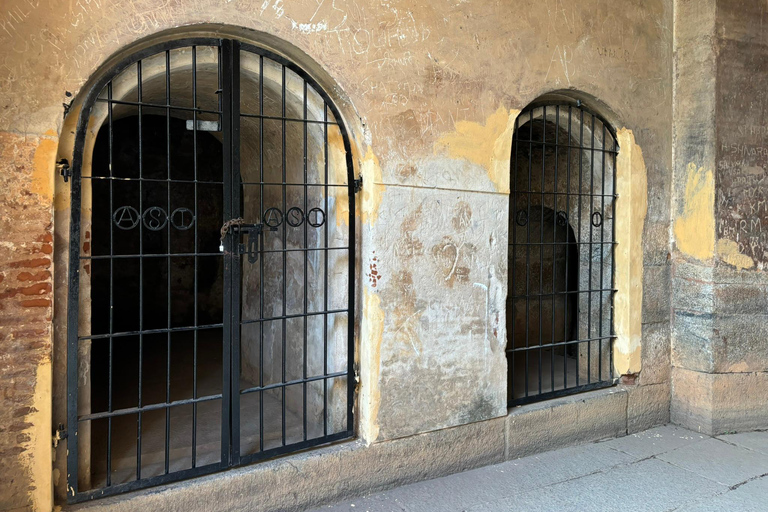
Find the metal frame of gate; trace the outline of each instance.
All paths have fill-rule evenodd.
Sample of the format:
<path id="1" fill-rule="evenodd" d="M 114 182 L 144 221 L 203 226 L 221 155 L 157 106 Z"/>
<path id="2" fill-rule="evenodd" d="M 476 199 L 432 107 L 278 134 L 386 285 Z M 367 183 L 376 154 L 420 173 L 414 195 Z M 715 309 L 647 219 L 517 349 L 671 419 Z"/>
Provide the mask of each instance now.
<path id="1" fill-rule="evenodd" d="M 577 101 L 570 103 L 560 102 L 535 102 L 524 109 L 515 120 L 511 160 L 510 235 L 510 283 L 509 297 L 512 301 L 512 327 L 507 348 L 510 385 L 508 405 L 514 406 L 616 385 L 613 369 L 614 315 L 613 299 L 615 292 L 615 245 L 616 160 L 619 150 L 616 133 L 607 121 Z M 572 291 L 558 291 L 554 256 L 557 246 L 564 246 L 566 250 L 565 278 L 573 277 L 574 269 L 568 269 L 569 254 L 581 255 L 583 250 L 589 252 L 589 265 L 575 269 L 576 277 L 583 273 L 588 286 Z M 525 346 L 517 346 L 515 338 L 515 301 L 523 302 L 525 307 Z M 552 289 L 545 289 L 543 275 L 545 247 L 553 253 Z M 545 177 L 547 166 L 546 149 L 554 150 L 554 189 L 546 192 Z M 550 301 L 552 305 L 550 340 L 544 339 L 542 326 L 542 305 Z M 524 358 L 524 389 L 515 389 L 515 358 Z M 552 240 L 545 240 L 545 203 L 549 198 L 555 206 L 551 213 Z M 517 175 L 519 149 L 528 147 L 527 170 L 520 181 Z M 525 283 L 515 283 L 516 260 L 520 250 L 524 256 Z M 568 300 L 576 307 L 575 320 L 578 334 L 568 334 Z M 576 371 L 574 380 L 568 380 L 568 348 L 576 351 Z M 540 184 L 533 181 L 534 171 L 532 164 L 534 149 L 541 154 Z M 531 310 L 539 309 L 538 340 L 530 335 Z M 562 387 L 557 390 L 555 368 L 561 361 L 555 350 L 563 350 Z M 556 241 L 558 227 L 567 234 L 568 226 L 575 229 L 575 241 Z M 537 263 L 530 253 L 538 250 L 539 283 L 531 283 L 531 264 Z M 563 326 L 556 325 L 555 303 L 559 298 L 564 301 Z M 557 127 L 554 140 L 546 138 L 547 112 Z M 558 171 L 565 181 L 566 191 L 558 190 Z M 558 169 L 559 156 L 566 154 L 567 167 Z M 532 232 L 531 224 L 539 214 L 539 233 Z M 546 381 L 542 381 L 542 370 L 547 364 L 551 369 Z M 570 207 L 578 210 L 578 220 L 569 219 Z M 608 352 L 608 369 L 604 371 L 604 343 Z M 571 164 L 571 157 L 576 153 L 579 159 L 578 168 Z M 578 323 L 581 316 L 586 316 L 586 324 L 579 330 Z M 587 311 L 579 311 L 579 305 L 585 299 L 587 303 Z M 587 352 L 585 360 L 578 361 L 583 346 Z M 585 155 L 589 156 L 590 168 L 582 166 Z M 563 341 L 555 341 L 557 330 L 563 333 Z M 586 365 L 586 376 L 580 376 L 580 365 Z M 589 212 L 588 222 L 582 222 L 582 212 Z M 610 283 L 605 280 L 605 268 L 610 269 Z M 534 135 L 534 126 L 540 124 L 541 134 Z M 606 176 L 607 165 L 612 167 L 612 176 Z M 518 199 L 528 206 L 518 209 Z M 525 242 L 516 240 L 522 231 Z M 567 137 L 567 142 L 561 139 L 561 129 Z M 604 308 L 604 297 L 608 297 L 608 306 Z M 599 169 L 600 182 L 594 179 Z M 610 218 L 611 228 L 604 226 Z M 592 309 L 595 295 L 599 299 Z M 597 313 L 598 326 L 592 314 Z M 565 210 L 557 210 L 565 202 Z M 522 181 L 523 189 L 517 187 Z"/>
<path id="2" fill-rule="evenodd" d="M 328 94 L 300 67 L 286 59 L 260 47 L 231 39 L 197 37 L 170 41 L 142 49 L 114 65 L 87 92 L 78 118 L 71 170 L 71 208 L 67 329 L 67 502 L 74 503 L 198 476 L 354 436 L 353 410 L 355 387 L 354 371 L 355 203 L 356 184 L 349 138 L 339 113 Z M 79 336 L 80 290 L 80 269 L 81 257 L 81 223 L 82 179 L 94 178 L 81 176 L 89 119 L 96 101 L 106 101 L 109 105 L 110 141 L 111 145 L 112 104 L 121 103 L 112 99 L 112 80 L 132 65 L 138 69 L 138 96 L 136 102 L 121 102 L 136 106 L 140 125 L 142 108 L 165 109 L 167 117 L 176 109 L 192 112 L 195 142 L 198 128 L 197 115 L 204 112 L 218 114 L 222 124 L 224 215 L 223 221 L 236 219 L 240 213 L 240 114 L 260 120 L 262 129 L 259 134 L 263 148 L 265 118 L 283 122 L 283 204 L 285 200 L 286 152 L 285 121 L 303 121 L 305 142 L 308 122 L 318 123 L 324 127 L 325 205 L 328 212 L 328 180 L 328 125 L 338 125 L 346 152 L 347 184 L 349 196 L 348 230 L 348 284 L 346 309 L 330 311 L 328 307 L 328 280 L 324 280 L 325 294 L 324 309 L 311 315 L 322 315 L 325 320 L 325 356 L 327 360 L 327 319 L 330 314 L 343 313 L 347 315 L 346 370 L 329 374 L 326 360 L 323 376 L 307 377 L 305 364 L 304 379 L 285 381 L 285 358 L 283 358 L 283 382 L 241 390 L 239 385 L 240 361 L 240 262 L 244 255 L 238 239 L 249 228 L 234 221 L 228 234 L 223 239 L 224 281 L 222 326 L 223 377 L 221 394 L 171 402 L 167 394 L 165 403 L 141 404 L 141 361 L 139 365 L 139 407 L 120 410 L 112 409 L 112 339 L 117 333 L 112 332 L 111 290 L 110 295 L 110 333 L 105 336 Z M 164 474 L 141 478 L 141 414 L 153 410 L 165 410 L 167 416 L 172 407 L 191 404 L 196 412 L 198 403 L 221 399 L 221 457 L 218 463 L 196 466 L 193 441 L 192 468 L 169 472 L 168 461 L 169 432 L 166 424 Z M 170 83 L 169 51 L 192 47 L 192 74 L 196 74 L 195 47 L 218 47 L 219 107 L 217 112 L 204 111 L 197 106 L 197 93 L 193 92 L 193 106 L 189 108 L 172 105 L 168 87 L 165 104 L 142 103 L 141 60 L 166 53 L 166 82 Z M 346 429 L 328 435 L 328 409 L 324 408 L 324 436 L 307 440 L 306 406 L 304 412 L 304 440 L 288 445 L 285 434 L 285 388 L 290 385 L 303 384 L 306 404 L 306 387 L 309 382 L 322 381 L 325 394 L 329 379 L 346 377 Z M 264 430 L 260 429 L 260 452 L 240 455 L 240 395 L 261 391 L 262 401 L 264 392 L 271 389 L 283 389 L 282 446 L 264 450 Z M 109 406 L 106 412 L 78 416 L 78 351 L 81 340 L 109 337 Z M 78 429 L 80 422 L 106 418 L 109 422 L 106 487 L 84 490 L 78 490 Z M 130 482 L 111 485 L 109 480 L 112 418 L 127 414 L 137 414 L 137 478 Z M 240 113 L 240 50 L 258 55 L 260 63 L 260 111 L 257 115 Z M 264 111 L 264 61 L 266 57 L 283 67 L 282 116 L 267 116 Z M 296 73 L 304 82 L 304 119 L 286 119 L 286 69 Z M 324 101 L 324 118 L 320 121 L 309 121 L 307 115 L 307 87 L 313 88 Z M 285 315 L 286 294 L 283 294 L 283 314 L 277 319 L 304 318 L 306 348 L 307 289 L 304 285 L 304 314 Z M 168 333 L 186 329 L 172 327 L 141 331 L 126 334 Z M 304 142 L 304 167 L 305 213 L 308 185 L 306 176 L 307 146 Z M 198 326 L 196 308 L 194 326 L 185 328 L 196 332 L 206 326 Z M 261 175 L 262 192 L 265 182 L 262 150 Z M 313 250 L 329 251 L 326 230 L 324 247 Z M 172 181 L 169 169 L 167 182 L 169 198 Z M 282 250 L 284 262 L 287 249 L 284 234 Z M 283 329 L 282 338 L 284 354 L 286 333 Z M 140 262 L 145 258 L 140 249 L 137 256 Z M 285 289 L 285 264 L 283 264 L 283 289 Z M 198 426 L 193 420 L 193 439 Z M 106 90 L 108 99 L 98 98 Z M 110 185 L 110 209 L 112 209 L 112 189 Z M 195 241 L 195 262 L 199 249 Z M 170 146 L 170 127 L 166 135 Z M 264 225 L 249 226 L 261 230 Z M 264 322 L 263 312 L 257 322 Z M 328 119 L 329 110 L 335 121 Z M 305 266 L 307 248 L 305 234 Z M 113 242 L 110 234 L 110 254 Z"/>

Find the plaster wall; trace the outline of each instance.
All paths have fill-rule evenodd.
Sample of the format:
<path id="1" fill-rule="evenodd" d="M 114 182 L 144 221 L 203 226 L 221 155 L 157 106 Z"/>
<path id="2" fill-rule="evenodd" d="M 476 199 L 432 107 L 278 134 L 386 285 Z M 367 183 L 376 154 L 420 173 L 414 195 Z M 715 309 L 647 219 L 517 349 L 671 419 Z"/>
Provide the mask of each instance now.
<path id="1" fill-rule="evenodd" d="M 630 220 L 635 238 L 625 238 L 635 263 L 625 279 L 638 289 L 621 304 L 633 320 L 618 330 L 616 370 L 639 390 L 627 411 L 661 411 L 649 417 L 662 422 L 669 399 L 669 246 L 672 149 L 672 4 L 662 0 L 624 2 L 620 9 L 606 0 L 449 3 L 386 2 L 379 3 L 246 0 L 223 3 L 212 0 L 115 2 L 84 0 L 56 9 L 43 0 L 8 0 L 0 15 L 0 129 L 5 157 L 2 164 L 8 192 L 0 201 L 4 236 L 0 251 L 0 313 L 14 320 L 2 323 L 3 370 L 3 412 L 15 416 L 2 423 L 19 427 L 0 433 L 3 481 L 13 474 L 10 492 L 0 492 L 0 509 L 50 510 L 53 487 L 59 500 L 64 495 L 66 442 L 57 444 L 52 473 L 50 439 L 54 425 L 65 420 L 64 364 L 69 200 L 69 186 L 53 176 L 56 147 L 69 158 L 72 124 L 62 122 L 62 103 L 77 95 L 112 54 L 137 41 L 167 29 L 211 23 L 243 28 L 197 27 L 197 33 L 231 35 L 255 41 L 286 55 L 312 74 L 333 97 L 351 133 L 355 171 L 365 178 L 358 209 L 358 370 L 360 382 L 356 415 L 358 435 L 369 444 L 477 422 L 487 422 L 507 414 L 505 343 L 510 148 L 515 117 L 529 102 L 546 93 L 569 90 L 626 135 L 619 143 L 634 155 L 619 181 L 644 197 Z"/>

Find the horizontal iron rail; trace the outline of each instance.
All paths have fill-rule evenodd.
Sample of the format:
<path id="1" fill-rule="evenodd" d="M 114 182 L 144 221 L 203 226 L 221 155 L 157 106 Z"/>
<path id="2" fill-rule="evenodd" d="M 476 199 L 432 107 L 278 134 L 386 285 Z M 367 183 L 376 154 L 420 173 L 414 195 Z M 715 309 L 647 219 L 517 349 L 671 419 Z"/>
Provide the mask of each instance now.
<path id="1" fill-rule="evenodd" d="M 207 395 L 202 397 L 178 400 L 170 402 L 163 402 L 137 407 L 118 409 L 111 412 L 107 411 L 80 416 L 78 418 L 79 422 L 89 421 L 119 416 L 134 414 L 186 405 L 217 400 L 222 398 L 222 393 L 212 395 Z"/>
<path id="2" fill-rule="evenodd" d="M 537 344 L 526 347 L 509 348 L 505 349 L 505 353 L 533 351 L 538 351 L 544 348 L 557 347 L 562 346 L 577 345 L 583 343 L 588 343 L 600 341 L 612 340 L 617 338 L 617 336 L 604 336 L 600 337 L 587 339 L 572 340 L 561 342 Z"/>
<path id="3" fill-rule="evenodd" d="M 250 387 L 240 390 L 240 394 L 243 395 L 257 392 L 283 388 L 294 385 L 324 380 L 341 377 L 348 377 L 348 373 L 345 371 L 341 372 L 332 373 L 325 375 L 321 375 L 299 379 L 294 379 L 289 381 L 270 384 L 270 385 Z"/>
<path id="4" fill-rule="evenodd" d="M 177 106 L 173 105 L 148 103 L 144 102 L 139 102 L 120 100 L 110 100 L 101 98 L 97 98 L 96 102 L 107 103 L 117 105 L 131 106 L 162 109 L 178 110 L 199 113 L 203 113 L 220 115 L 223 112 L 216 110 L 209 110 L 192 107 Z M 153 115 L 151 114 L 143 114 L 146 115 Z"/>
<path id="5" fill-rule="evenodd" d="M 240 116 L 250 118 L 270 120 L 287 121 L 313 124 L 328 125 L 338 125 L 338 123 L 333 121 L 307 119 L 293 118 L 278 116 L 263 115 L 259 114 L 243 113 L 241 111 Z"/>

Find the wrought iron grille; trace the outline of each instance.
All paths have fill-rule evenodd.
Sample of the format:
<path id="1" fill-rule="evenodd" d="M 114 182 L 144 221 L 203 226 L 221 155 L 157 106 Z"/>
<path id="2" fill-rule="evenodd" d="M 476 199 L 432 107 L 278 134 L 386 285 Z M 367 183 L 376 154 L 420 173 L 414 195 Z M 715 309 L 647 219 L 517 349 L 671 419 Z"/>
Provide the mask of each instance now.
<path id="1" fill-rule="evenodd" d="M 512 151 L 509 235 L 509 291 L 507 306 L 508 348 L 508 395 L 510 405 L 517 405 L 601 387 L 613 385 L 613 318 L 615 226 L 614 222 L 616 158 L 619 149 L 614 133 L 605 121 L 578 105 L 559 105 L 555 104 L 526 109 L 516 120 Z"/>
<path id="2" fill-rule="evenodd" d="M 67 363 L 68 427 L 68 500 L 76 502 L 191 477 L 353 436 L 354 284 L 355 197 L 349 141 L 339 113 L 321 87 L 297 65 L 266 50 L 236 40 L 197 38 L 170 42 L 144 49 L 118 64 L 88 91 L 78 122 L 72 169 Z"/>

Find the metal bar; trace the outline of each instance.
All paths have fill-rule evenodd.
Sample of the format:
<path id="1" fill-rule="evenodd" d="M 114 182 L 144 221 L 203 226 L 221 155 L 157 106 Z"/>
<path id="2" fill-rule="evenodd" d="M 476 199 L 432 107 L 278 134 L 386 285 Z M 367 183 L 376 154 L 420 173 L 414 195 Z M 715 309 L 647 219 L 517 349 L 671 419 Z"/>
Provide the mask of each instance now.
<path id="1" fill-rule="evenodd" d="M 198 327 L 198 286 L 199 242 L 198 223 L 194 222 L 194 267 L 193 271 L 194 305 L 193 322 L 195 328 L 193 332 L 193 398 L 197 399 L 198 393 Z M 198 149 L 197 112 L 193 112 L 193 169 L 195 218 L 198 218 L 198 165 Z M 193 403 L 192 434 L 192 452 L 191 463 L 193 469 L 197 466 L 197 402 Z M 197 47 L 192 45 L 192 95 L 193 107 L 197 107 Z"/>
<path id="2" fill-rule="evenodd" d="M 572 138 L 572 109 L 570 105 L 568 108 L 568 140 L 569 144 L 566 151 L 567 156 L 566 161 L 566 208 L 565 210 L 570 220 L 570 198 L 571 186 L 570 182 L 571 174 L 571 149 L 570 145 Z M 570 235 L 572 229 L 569 222 L 566 226 L 566 242 L 565 285 L 566 292 L 570 291 L 569 287 L 570 279 L 569 268 L 571 244 Z M 572 335 L 573 325 L 569 326 L 568 315 L 568 301 L 569 295 L 567 292 L 564 297 L 563 334 L 563 339 L 567 342 Z M 567 389 L 567 375 L 568 357 L 567 348 L 564 351 L 564 360 L 563 371 L 564 383 L 563 387 Z"/>
<path id="3" fill-rule="evenodd" d="M 603 254 L 604 252 L 603 244 L 604 240 L 605 204 L 605 198 L 601 196 L 601 215 L 603 220 L 600 229 L 600 289 L 602 290 L 603 286 L 604 264 Z M 598 335 L 602 337 L 604 319 L 603 316 L 603 302 L 604 292 L 601 291 L 599 295 L 600 299 L 599 306 L 599 326 Z M 599 362 L 598 367 L 598 380 L 602 380 L 602 368 L 603 364 L 602 355 L 602 342 L 598 342 L 598 348 L 599 352 L 598 357 Z M 605 151 L 602 155 L 601 194 L 605 194 Z M 605 148 L 606 141 L 605 137 L 606 133 L 605 125 L 601 123 L 603 128 L 602 133 L 603 136 L 602 141 L 603 148 Z"/>
<path id="4" fill-rule="evenodd" d="M 557 239 L 557 216 L 558 207 L 557 196 L 553 195 L 553 228 L 552 265 L 552 290 L 553 294 L 552 299 L 551 322 L 551 335 L 550 344 L 555 343 L 555 327 L 556 307 L 555 296 L 557 277 L 558 273 L 555 243 Z M 555 106 L 555 155 L 554 180 L 553 191 L 556 191 L 559 185 L 558 178 L 559 153 L 558 152 L 559 135 L 560 127 L 559 106 Z M 550 367 L 551 386 L 549 390 L 554 391 L 555 387 L 555 350 L 551 347 L 550 354 L 551 358 Z M 567 223 L 565 227 L 567 241 Z M 546 143 L 543 147 L 544 152 L 546 149 Z M 543 251 L 543 246 L 539 249 Z"/>
<path id="5" fill-rule="evenodd" d="M 170 329 L 165 328 L 151 329 L 140 331 L 129 331 L 113 333 L 112 338 L 141 335 L 145 334 L 160 334 L 168 332 L 180 332 L 191 331 L 196 329 L 201 330 L 220 328 L 224 324 L 211 324 L 195 327 L 196 326 L 181 327 L 174 327 Z M 77 338 L 80 340 L 91 340 L 104 339 L 110 337 L 109 333 L 100 335 L 84 336 Z"/>
<path id="6" fill-rule="evenodd" d="M 527 404 L 556 398 L 575 394 L 590 391 L 614 386 L 616 383 L 612 381 L 605 381 L 601 382 L 597 382 L 576 387 L 572 387 L 567 389 L 558 390 L 554 392 L 546 393 L 529 397 L 520 398 L 513 400 L 511 406 L 519 406 Z"/>
<path id="7" fill-rule="evenodd" d="M 539 294 L 539 309 L 538 313 L 539 327 L 538 373 L 538 393 L 542 394 L 542 382 L 543 330 L 543 299 L 541 295 L 544 287 L 543 277 L 544 271 L 543 257 L 544 247 L 540 246 L 538 251 L 540 256 L 539 267 L 539 286 L 538 290 Z M 539 229 L 540 227 L 539 240 L 541 244 L 544 240 L 544 207 L 545 197 L 544 193 L 545 185 L 546 158 L 545 147 L 542 143 L 542 161 L 540 181 L 541 181 L 540 212 Z M 544 105 L 542 119 L 542 141 L 546 143 L 546 107 Z"/>
<path id="8" fill-rule="evenodd" d="M 533 296 L 547 297 L 563 295 L 574 295 L 583 294 L 593 292 L 602 292 L 606 293 L 611 292 L 616 292 L 617 289 L 606 288 L 604 289 L 580 290 L 571 292 L 566 291 L 562 291 L 553 293 L 539 294 Z M 514 298 L 525 298 L 530 296 L 524 295 L 515 295 Z"/>
<path id="9" fill-rule="evenodd" d="M 282 92 L 281 97 L 282 115 L 283 119 L 282 124 L 282 143 L 281 147 L 282 155 L 282 180 L 286 182 L 287 170 L 286 125 L 285 116 L 286 118 L 286 69 L 284 65 L 282 68 Z M 284 317 L 287 313 L 287 254 L 283 251 L 282 266 L 282 313 Z M 286 382 L 287 330 L 287 319 L 282 318 L 282 378 L 282 382 Z M 281 409 L 282 419 L 282 445 L 286 446 L 286 402 L 287 398 L 284 386 L 282 389 L 282 405 Z M 287 250 L 287 225 L 283 224 L 282 248 Z M 282 187 L 282 207 L 284 212 L 287 211 L 286 187 Z"/>
<path id="10" fill-rule="evenodd" d="M 344 246 L 338 247 L 330 247 L 326 248 L 322 247 L 309 249 L 299 248 L 268 250 L 262 250 L 261 252 L 266 254 L 273 253 L 307 252 L 343 250 L 347 250 L 351 248 Z M 222 253 L 172 253 L 146 254 L 141 257 L 148 258 L 166 258 L 203 256 L 222 257 Z M 99 256 L 85 257 L 81 257 L 80 261 L 93 260 L 102 260 L 111 258 L 118 259 L 124 259 L 137 258 L 141 255 L 135 254 L 129 255 Z"/>
<path id="11" fill-rule="evenodd" d="M 573 345 L 593 341 L 615 339 L 615 336 L 604 336 L 600 337 L 567 341 L 554 343 L 552 345 L 553 347 L 558 346 L 562 346 Z M 530 351 L 537 351 L 539 347 L 535 346 L 530 348 L 523 347 L 511 349 L 506 349 L 506 352 L 523 352 L 527 350 Z"/>
<path id="12" fill-rule="evenodd" d="M 171 186 L 171 175 L 170 110 L 166 110 L 166 146 L 167 180 L 166 188 L 167 196 L 167 211 L 171 213 L 172 209 L 170 188 Z M 165 474 L 169 474 L 170 460 L 170 409 L 166 408 L 165 451 Z M 170 402 L 171 343 L 171 333 L 167 332 L 167 339 L 166 370 L 166 402 Z M 171 329 L 171 260 L 169 256 L 166 260 L 167 270 L 167 328 Z M 166 51 L 165 55 L 166 59 L 166 67 L 165 71 L 166 79 L 166 103 L 170 104 L 171 100 L 170 95 L 170 52 Z M 171 251 L 171 223 L 167 222 L 167 252 L 170 256 Z"/>
<path id="13" fill-rule="evenodd" d="M 105 418 L 121 416 L 132 414 L 139 414 L 146 412 L 179 406 L 200 403 L 220 399 L 222 398 L 222 394 L 216 394 L 214 395 L 207 395 L 202 397 L 187 399 L 183 399 L 170 402 L 164 402 L 146 405 L 139 407 L 134 407 L 115 410 L 111 412 L 104 412 L 85 415 L 78 418 L 79 422 L 91 421 Z"/>
<path id="14" fill-rule="evenodd" d="M 110 291 L 109 334 L 108 393 L 108 411 L 111 412 L 113 407 L 113 379 L 114 367 L 113 362 L 114 348 L 112 334 L 114 330 L 114 260 L 110 259 L 110 280 L 109 287 Z M 109 175 L 112 176 L 114 171 L 113 151 L 114 147 L 113 112 L 111 103 L 108 107 L 109 153 Z M 106 485 L 111 486 L 112 459 L 112 419 L 108 418 L 108 424 L 107 447 L 107 466 Z M 110 256 L 114 256 L 114 225 L 110 221 Z M 109 181 L 109 192 L 110 212 L 114 211 L 114 203 L 113 182 Z M 108 84 L 108 98 L 112 98 L 113 92 L 111 80 Z"/>
<path id="15" fill-rule="evenodd" d="M 589 222 L 589 256 L 588 260 L 589 266 L 588 274 L 589 278 L 588 293 L 588 303 L 587 326 L 588 337 L 592 336 L 591 330 L 592 324 L 592 286 L 593 277 L 592 273 L 593 267 L 593 227 L 592 222 Z M 594 131 L 595 119 L 592 115 L 591 134 L 590 173 L 590 191 L 594 191 L 594 148 L 595 136 Z M 591 341 L 588 345 L 587 357 L 588 357 L 587 372 L 588 384 L 592 379 L 591 352 Z M 591 197 L 589 203 L 590 219 L 593 206 L 593 202 Z"/>
<path id="16" fill-rule="evenodd" d="M 611 288 L 615 288 L 615 256 L 616 244 L 611 246 Z M 612 217 L 611 221 L 612 227 L 612 240 L 616 241 L 616 223 L 615 219 L 616 205 L 616 200 L 613 198 L 611 205 Z M 610 378 L 614 379 L 614 343 L 611 342 L 610 347 L 609 366 Z M 614 297 L 611 297 L 610 318 L 610 333 L 612 337 L 615 335 L 614 322 Z M 613 182 L 613 192 L 616 193 L 616 182 L 617 178 L 616 165 L 616 154 L 613 155 L 613 174 L 612 178 Z M 617 142 L 614 138 L 612 141 L 615 149 L 617 146 Z"/>
<path id="17" fill-rule="evenodd" d="M 223 112 L 216 110 L 207 110 L 190 107 L 175 106 L 168 104 L 156 104 L 141 102 L 142 101 L 135 102 L 119 100 L 109 100 L 111 104 L 119 105 L 143 107 L 161 109 L 167 109 L 198 113 L 220 114 Z M 107 102 L 108 100 L 104 100 L 103 98 L 97 98 L 96 102 Z"/>
<path id="18" fill-rule="evenodd" d="M 512 195 L 513 206 L 512 210 L 509 214 L 509 223 L 512 227 L 512 243 L 507 246 L 512 248 L 511 271 L 512 278 L 511 289 L 507 294 L 512 297 L 511 305 L 511 339 L 509 333 L 507 338 L 511 340 L 511 347 L 515 348 L 516 303 L 514 299 L 514 295 L 516 290 L 516 270 L 517 248 L 517 223 L 515 218 L 517 211 L 517 184 L 518 178 L 517 174 L 518 164 L 519 138 L 519 122 L 520 116 L 517 116 L 515 120 L 514 133 L 513 137 L 514 145 L 513 151 L 514 155 L 514 166 L 511 173 L 511 178 L 513 182 L 513 197 Z M 514 352 L 510 361 L 508 361 L 509 369 L 508 386 L 509 390 L 508 403 L 514 398 L 514 383 L 515 369 Z M 510 313 L 508 308 L 507 315 Z"/>
<path id="19" fill-rule="evenodd" d="M 304 299 L 303 308 L 303 379 L 306 380 L 308 372 L 308 358 L 307 354 L 308 346 L 308 275 L 309 253 L 305 251 L 303 261 L 304 265 L 303 284 Z M 306 185 L 308 181 L 308 123 L 303 124 L 303 152 L 304 190 L 304 212 L 308 212 L 308 194 L 309 189 Z M 307 441 L 307 386 L 305 381 L 302 386 L 303 440 Z M 305 121 L 308 120 L 308 114 L 307 83 L 305 79 L 303 82 L 303 116 Z M 309 249 L 308 232 L 308 223 L 304 221 L 304 249 Z"/>
<path id="20" fill-rule="evenodd" d="M 237 246 L 237 242 L 231 235 L 225 238 L 224 277 L 224 298 L 223 317 L 224 321 L 222 345 L 222 393 L 221 416 L 221 455 L 220 461 L 222 466 L 229 465 L 231 449 L 230 427 L 231 417 L 230 413 L 231 399 L 231 364 L 232 314 L 233 306 L 232 301 L 233 261 Z M 233 198 L 232 140 L 232 41 L 223 39 L 219 54 L 219 88 L 222 92 L 219 96 L 219 106 L 223 113 L 223 178 L 225 183 L 223 200 L 225 220 L 234 218 L 232 202 Z"/>
<path id="21" fill-rule="evenodd" d="M 272 120 L 278 120 L 288 122 L 294 122 L 308 124 L 321 124 L 338 125 L 337 122 L 314 120 L 307 118 L 303 119 L 291 118 L 283 116 L 271 116 L 267 115 L 255 114 L 241 113 L 241 116 L 250 118 L 254 118 Z"/>
<path id="22" fill-rule="evenodd" d="M 527 227 L 526 241 L 526 295 L 530 297 L 530 252 L 531 248 L 530 243 L 530 207 L 530 194 L 527 201 L 526 229 Z M 529 143 L 528 160 L 528 183 L 527 187 L 528 193 L 532 192 L 532 152 L 533 142 Z M 530 320 L 529 312 L 530 308 L 530 298 L 526 296 L 526 348 L 529 347 L 530 330 L 529 326 Z M 529 371 L 530 365 L 528 352 L 526 350 L 525 373 L 525 396 L 529 397 Z M 533 111 L 531 111 L 529 117 L 529 139 L 533 141 Z"/>
<path id="23" fill-rule="evenodd" d="M 263 387 L 264 377 L 264 359 L 263 355 L 264 327 L 264 322 L 259 322 L 259 330 L 260 334 L 259 343 L 259 385 Z M 264 392 L 260 392 L 259 413 L 259 452 L 264 452 Z M 263 184 L 264 178 L 264 120 L 263 115 L 259 118 L 260 132 L 259 130 L 260 146 L 259 158 L 260 166 L 260 180 Z M 263 69 L 264 57 L 260 55 L 259 64 L 259 103 L 260 113 L 264 114 L 264 74 Z M 259 287 L 260 285 L 260 321 L 264 316 L 264 257 L 259 258 L 260 272 Z M 260 212 L 264 213 L 264 185 L 260 185 Z"/>
<path id="24" fill-rule="evenodd" d="M 169 180 L 158 178 L 137 178 L 110 176 L 84 176 L 82 179 L 110 181 L 120 181 L 161 183 L 165 183 Z M 216 181 L 203 181 L 191 180 L 175 179 L 171 182 L 179 184 L 187 183 L 192 184 L 205 184 L 222 185 L 224 182 Z M 195 133 L 198 128 L 194 128 Z M 193 117 L 197 115 L 193 113 Z"/>
<path id="25" fill-rule="evenodd" d="M 584 125 L 583 120 L 584 114 L 584 110 L 579 110 L 580 120 L 579 124 L 580 134 L 578 156 L 579 154 L 579 184 L 578 215 L 577 219 L 578 227 L 578 234 L 576 235 L 579 267 L 581 267 L 582 245 L 582 231 L 581 227 L 582 211 L 583 153 L 583 131 Z M 576 365 L 576 387 L 579 386 L 581 365 L 580 358 L 580 350 L 576 349 L 576 356 L 577 360 Z M 577 320 L 577 327 L 578 331 L 577 338 L 581 338 L 581 322 Z M 577 302 L 576 310 L 580 310 L 580 304 Z M 577 296 L 577 300 L 580 302 L 581 298 Z"/>
<path id="26" fill-rule="evenodd" d="M 327 189 L 329 168 L 328 157 L 329 153 L 328 148 L 328 110 L 327 103 L 324 103 L 323 112 L 325 122 L 323 126 L 324 136 L 324 181 L 326 185 L 324 192 L 324 211 L 328 212 L 328 187 Z M 328 316 L 326 312 L 323 315 L 323 374 L 328 375 L 328 341 L 327 330 Z M 323 435 L 328 436 L 327 380 L 323 383 Z M 326 253 L 324 259 L 324 311 L 328 312 L 328 254 Z M 328 248 L 328 233 L 329 229 L 327 221 L 324 225 L 324 246 Z M 350 218 L 354 217 L 350 213 Z"/>
<path id="27" fill-rule="evenodd" d="M 240 375 L 242 296 L 242 256 L 236 251 L 232 273 L 232 302 L 233 300 L 231 349 L 232 357 L 231 369 L 232 375 L 229 384 L 232 390 L 231 395 L 230 415 L 231 457 L 229 464 L 234 465 L 239 464 L 240 456 Z M 240 181 L 240 129 L 241 125 L 240 104 L 240 47 L 238 41 L 233 41 L 231 58 L 232 62 L 231 78 L 231 118 L 232 184 L 231 190 L 233 209 L 233 218 L 239 218 L 243 216 L 241 200 L 242 188 Z M 239 244 L 239 239 L 234 242 Z M 249 238 L 254 235 L 248 234 Z"/>
<path id="28" fill-rule="evenodd" d="M 143 258 L 139 257 L 139 264 L 140 268 L 139 287 L 139 350 L 138 373 L 138 405 L 140 409 L 142 405 L 143 371 L 143 334 L 140 332 L 143 331 L 143 289 L 144 285 L 143 274 Z M 139 411 L 137 419 L 137 458 L 136 479 L 141 480 L 141 449 L 142 415 Z M 139 177 L 143 178 L 143 144 L 142 121 L 142 106 L 138 105 L 138 112 L 139 159 Z M 139 103 L 142 97 L 142 78 L 141 59 L 137 63 L 137 69 L 138 87 L 137 91 Z M 143 222 L 139 222 L 139 254 L 143 256 Z M 143 211 L 143 197 L 142 182 L 139 182 L 139 211 Z"/>
<path id="29" fill-rule="evenodd" d="M 276 383 L 264 386 L 255 386 L 241 390 L 241 394 L 247 394 L 255 392 L 267 391 L 272 389 L 285 388 L 292 385 L 305 384 L 312 382 L 323 380 L 326 381 L 329 379 L 339 377 L 343 377 L 347 375 L 346 370 L 342 372 L 329 373 L 331 374 L 290 380 L 285 382 Z"/>
<path id="30" fill-rule="evenodd" d="M 558 144 L 554 142 L 550 142 L 542 143 L 542 141 L 532 141 L 522 140 L 519 142 L 527 143 L 531 142 L 537 144 L 544 144 L 550 146 L 554 146 L 556 145 L 562 148 L 568 148 L 579 149 L 579 146 L 576 146 L 568 144 Z M 615 151 L 611 150 L 607 150 L 596 148 L 595 150 L 596 152 L 615 153 Z"/>

